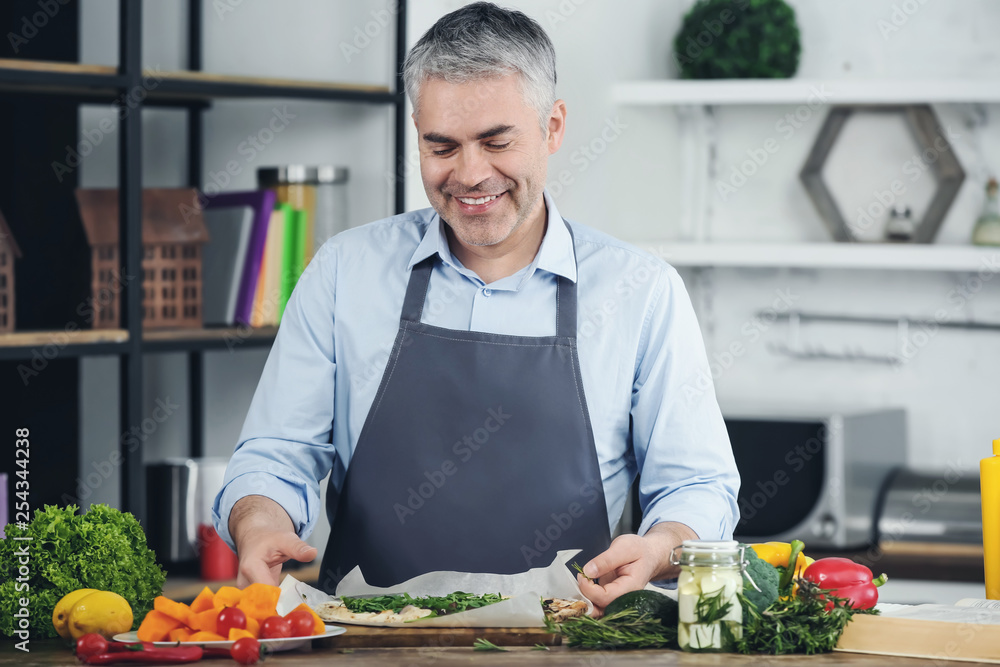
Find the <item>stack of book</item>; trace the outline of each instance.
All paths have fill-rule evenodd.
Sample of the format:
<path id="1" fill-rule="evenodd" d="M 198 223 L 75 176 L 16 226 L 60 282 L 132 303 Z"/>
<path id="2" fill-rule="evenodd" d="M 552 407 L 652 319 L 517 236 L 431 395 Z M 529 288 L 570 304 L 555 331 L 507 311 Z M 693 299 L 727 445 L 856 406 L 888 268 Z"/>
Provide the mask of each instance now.
<path id="1" fill-rule="evenodd" d="M 278 325 L 288 300 L 309 259 L 307 255 L 310 249 L 308 213 L 284 203 L 277 203 L 274 190 L 262 190 L 217 194 L 205 204 L 204 218 L 212 241 L 204 246 L 204 322 L 206 326 L 229 326 L 241 324 L 257 327 Z"/>

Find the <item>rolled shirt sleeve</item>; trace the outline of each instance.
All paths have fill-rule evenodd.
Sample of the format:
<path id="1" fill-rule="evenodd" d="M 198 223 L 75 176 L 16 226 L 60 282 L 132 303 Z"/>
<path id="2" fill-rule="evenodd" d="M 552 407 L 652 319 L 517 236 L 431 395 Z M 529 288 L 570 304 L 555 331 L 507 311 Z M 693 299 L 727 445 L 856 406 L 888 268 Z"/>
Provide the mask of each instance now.
<path id="1" fill-rule="evenodd" d="M 281 505 L 289 515 L 297 533 L 304 538 L 311 533 L 321 512 L 319 483 L 330 472 L 335 454 L 331 439 L 333 418 L 336 365 L 334 336 L 336 245 L 328 241 L 313 259 L 300 278 L 285 308 L 280 328 L 258 384 L 234 454 L 229 463 L 223 485 L 213 503 L 213 517 L 217 532 L 230 546 L 235 548 L 228 524 L 233 505 L 248 494 L 266 496 Z"/>
<path id="2" fill-rule="evenodd" d="M 639 500 L 644 514 L 638 533 L 643 536 L 655 523 L 673 521 L 687 525 L 702 539 L 730 539 L 738 519 L 737 495 L 740 482 L 727 431 L 718 404 L 702 337 L 690 299 L 680 277 L 672 267 L 666 267 L 653 294 L 639 347 L 640 353 L 632 397 L 633 444 L 640 476 Z"/>

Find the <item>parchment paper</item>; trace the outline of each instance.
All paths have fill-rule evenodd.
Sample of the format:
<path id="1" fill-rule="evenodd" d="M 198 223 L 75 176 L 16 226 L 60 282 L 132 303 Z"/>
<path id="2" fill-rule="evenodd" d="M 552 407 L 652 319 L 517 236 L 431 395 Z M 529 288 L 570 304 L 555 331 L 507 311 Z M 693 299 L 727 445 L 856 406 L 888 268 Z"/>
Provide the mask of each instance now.
<path id="1" fill-rule="evenodd" d="M 365 580 L 359 566 L 344 576 L 337 589 L 337 596 L 375 596 L 408 593 L 413 597 L 428 596 L 442 596 L 459 591 L 478 595 L 497 593 L 511 598 L 495 604 L 459 613 L 405 623 L 380 623 L 358 622 L 354 624 L 378 627 L 545 627 L 545 620 L 540 601 L 543 597 L 585 600 L 574 576 L 566 565 L 581 550 L 565 550 L 558 552 L 549 566 L 511 575 L 441 571 L 424 574 L 392 587 L 382 588 L 371 586 Z M 295 579 L 287 574 L 281 585 L 282 592 L 277 608 L 282 615 L 304 601 L 313 608 L 337 598 Z M 588 610 L 594 610 L 588 600 Z M 338 620 L 337 624 L 348 623 Z"/>

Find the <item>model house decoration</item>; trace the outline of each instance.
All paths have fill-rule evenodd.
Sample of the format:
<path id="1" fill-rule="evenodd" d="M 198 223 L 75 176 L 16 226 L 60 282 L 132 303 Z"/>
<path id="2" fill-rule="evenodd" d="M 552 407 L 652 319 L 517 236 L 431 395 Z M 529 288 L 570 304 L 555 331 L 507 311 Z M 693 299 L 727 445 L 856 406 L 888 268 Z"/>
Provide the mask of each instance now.
<path id="1" fill-rule="evenodd" d="M 142 214 L 142 320 L 144 328 L 202 327 L 202 245 L 210 240 L 198 201 L 197 191 L 193 189 L 148 189 L 143 191 Z M 91 254 L 92 276 L 91 282 L 95 314 L 93 329 L 118 328 L 120 324 L 120 294 L 124 280 L 118 245 L 118 191 L 114 189 L 80 189 L 75 192 Z"/>
<path id="2" fill-rule="evenodd" d="M 0 333 L 9 333 L 15 330 L 15 295 L 14 272 L 14 260 L 21 258 L 21 252 L 7 224 L 2 212 L 0 212 Z"/>

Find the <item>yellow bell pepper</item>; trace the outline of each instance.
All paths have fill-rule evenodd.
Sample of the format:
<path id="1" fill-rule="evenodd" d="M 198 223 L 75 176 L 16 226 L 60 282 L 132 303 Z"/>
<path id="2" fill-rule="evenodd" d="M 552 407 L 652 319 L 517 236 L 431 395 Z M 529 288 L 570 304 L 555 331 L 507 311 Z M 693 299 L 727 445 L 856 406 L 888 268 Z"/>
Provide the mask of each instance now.
<path id="1" fill-rule="evenodd" d="M 791 553 L 791 543 L 771 542 L 750 545 L 756 553 L 759 558 L 774 566 L 787 567 L 789 558 Z M 798 579 L 806 568 L 816 560 L 801 553 L 800 552 L 796 560 L 796 565 L 794 575 Z"/>

